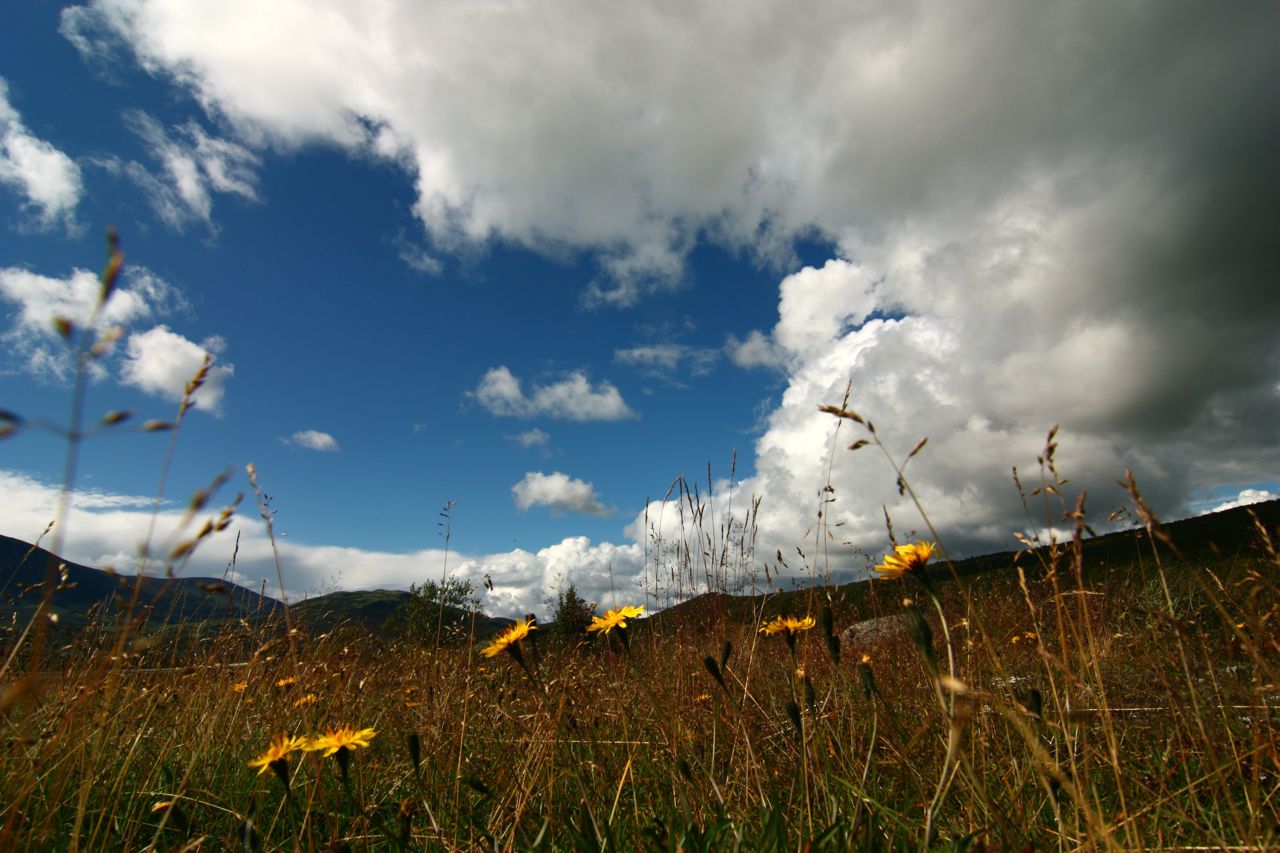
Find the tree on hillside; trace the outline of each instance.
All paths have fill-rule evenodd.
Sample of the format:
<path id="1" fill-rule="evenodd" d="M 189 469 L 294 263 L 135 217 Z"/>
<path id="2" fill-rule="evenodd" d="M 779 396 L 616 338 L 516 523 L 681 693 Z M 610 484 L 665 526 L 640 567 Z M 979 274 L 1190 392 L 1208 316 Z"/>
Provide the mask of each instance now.
<path id="1" fill-rule="evenodd" d="M 383 625 L 384 632 L 393 637 L 425 644 L 433 644 L 438 640 L 452 640 L 465 635 L 471 619 L 479 609 L 479 601 L 471 581 L 456 577 L 449 577 L 440 582 L 429 580 L 420 585 L 411 584 L 409 591 L 411 597 L 392 614 Z"/>
<path id="2" fill-rule="evenodd" d="M 577 593 L 575 586 L 571 582 L 568 588 L 558 593 L 554 619 L 554 634 L 567 645 L 576 645 L 586 637 L 586 631 L 594 613 L 594 605 L 586 601 Z"/>

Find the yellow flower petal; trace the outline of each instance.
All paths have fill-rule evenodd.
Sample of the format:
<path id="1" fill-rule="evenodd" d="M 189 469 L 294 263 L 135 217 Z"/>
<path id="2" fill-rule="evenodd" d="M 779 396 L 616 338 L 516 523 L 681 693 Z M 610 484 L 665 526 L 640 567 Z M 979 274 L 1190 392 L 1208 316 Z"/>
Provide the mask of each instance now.
<path id="1" fill-rule="evenodd" d="M 368 747 L 370 741 L 377 733 L 375 729 L 369 728 L 358 730 L 350 726 L 343 726 L 338 728 L 332 728 L 324 734 L 309 741 L 305 747 L 309 751 L 323 751 L 323 757 L 327 757 L 337 752 L 341 749 L 352 749 Z"/>
<path id="2" fill-rule="evenodd" d="M 591 624 L 586 628 L 590 632 L 598 632 L 605 635 L 614 628 L 626 628 L 626 620 L 640 617 L 643 613 L 643 606 L 628 605 L 621 608 L 608 610 L 603 617 L 593 616 Z"/>
<path id="3" fill-rule="evenodd" d="M 531 618 L 528 620 L 520 619 L 511 627 L 500 634 L 487 646 L 481 650 L 481 654 L 487 657 L 493 657 L 509 647 L 520 642 L 528 636 L 529 632 L 536 629 L 535 620 Z"/>

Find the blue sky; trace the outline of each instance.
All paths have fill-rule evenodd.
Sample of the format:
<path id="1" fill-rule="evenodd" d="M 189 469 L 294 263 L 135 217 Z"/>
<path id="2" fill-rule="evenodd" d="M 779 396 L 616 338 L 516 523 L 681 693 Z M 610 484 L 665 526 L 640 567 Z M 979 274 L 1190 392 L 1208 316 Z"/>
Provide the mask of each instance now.
<path id="1" fill-rule="evenodd" d="M 930 443 L 908 470 L 945 542 L 958 554 L 1009 547 L 1029 523 L 1008 476 L 1013 465 L 1032 483 L 1048 427 L 1061 424 L 1059 465 L 1100 519 L 1124 500 L 1115 482 L 1130 465 L 1149 499 L 1170 518 L 1277 493 L 1280 356 L 1275 252 L 1280 108 L 1269 96 L 1280 17 L 1270 9 L 1237 10 L 1205 28 L 1191 4 L 1161 10 L 1160 23 L 1098 3 L 1044 11 L 1003 4 L 820 4 L 801 15 L 784 3 L 688 7 L 434 3 L 220 4 L 100 0 L 82 5 L 20 3 L 0 34 L 0 406 L 27 417 L 63 421 L 70 397 L 65 351 L 42 316 L 83 310 L 75 276 L 101 268 L 105 226 L 118 227 L 128 263 L 113 317 L 124 332 L 91 385 L 88 411 L 168 418 L 185 377 L 207 350 L 216 374 L 182 429 L 161 515 L 164 540 L 187 495 L 228 467 L 237 471 L 221 500 L 246 487 L 241 468 L 253 460 L 277 513 L 289 591 L 396 586 L 440 575 L 439 509 L 455 500 L 451 568 L 478 583 L 487 575 L 486 608 L 507 614 L 534 608 L 569 581 L 598 601 L 669 600 L 672 572 L 641 515 L 682 474 L 716 499 L 705 526 L 713 535 L 759 496 L 756 557 L 739 563 L 733 579 L 805 565 L 855 573 L 885 546 L 884 506 L 903 532 L 924 528 L 876 449 L 844 450 L 860 434 L 816 410 L 845 392 L 899 458 L 925 435 Z M 64 551 L 74 559 L 135 569 L 164 454 L 164 437 L 124 432 L 87 443 L 78 482 L 87 492 L 65 526 Z M 50 519 L 66 445 L 35 428 L 0 443 L 2 533 L 32 540 Z M 249 504 L 234 529 L 204 544 L 186 573 L 221 574 L 241 533 L 236 578 L 254 584 L 275 572 Z M 699 536 L 659 503 L 663 539 Z M 830 481 L 835 499 L 816 531 L 820 490 Z"/>

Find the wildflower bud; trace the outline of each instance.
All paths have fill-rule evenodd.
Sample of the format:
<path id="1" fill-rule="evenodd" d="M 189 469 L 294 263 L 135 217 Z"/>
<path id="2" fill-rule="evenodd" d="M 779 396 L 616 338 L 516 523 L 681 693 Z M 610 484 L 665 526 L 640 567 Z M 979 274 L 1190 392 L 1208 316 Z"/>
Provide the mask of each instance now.
<path id="1" fill-rule="evenodd" d="M 707 655 L 704 659 L 704 666 L 712 677 L 721 687 L 727 691 L 727 689 L 720 666 L 714 658 Z"/>
<path id="2" fill-rule="evenodd" d="M 69 340 L 75 334 L 75 324 L 67 317 L 60 315 L 56 315 L 53 319 L 53 323 L 56 333 L 65 340 Z"/>
<path id="3" fill-rule="evenodd" d="M 256 829 L 251 818 L 246 817 L 237 829 L 237 837 L 240 842 L 241 848 L 248 853 L 256 853 L 263 849 L 261 836 Z"/>
<path id="4" fill-rule="evenodd" d="M 269 766 L 271 770 L 281 782 L 287 792 L 290 788 L 289 769 L 289 762 L 287 757 L 281 757 L 271 762 Z"/>
<path id="5" fill-rule="evenodd" d="M 798 734 L 803 735 L 803 730 L 800 706 L 794 700 L 790 700 L 787 705 L 787 713 Z"/>
<path id="6" fill-rule="evenodd" d="M 864 696 L 867 700 L 871 700 L 877 693 L 873 672 L 869 662 L 864 660 L 857 665 Z"/>
<path id="7" fill-rule="evenodd" d="M 351 754 L 352 750 L 345 746 L 338 749 L 334 755 L 339 767 L 341 777 L 344 783 L 349 782 L 349 767 Z"/>
<path id="8" fill-rule="evenodd" d="M 399 812 L 400 822 L 400 845 L 407 850 L 411 836 L 412 821 L 417 811 L 417 807 L 413 800 L 407 798 L 402 801 Z"/>
<path id="9" fill-rule="evenodd" d="M 421 753 L 420 735 L 416 732 L 410 732 L 407 736 L 407 743 L 415 773 L 416 774 L 420 773 Z"/>
<path id="10" fill-rule="evenodd" d="M 118 233 L 115 228 L 111 227 L 107 231 L 108 260 L 101 276 L 100 285 L 99 305 L 106 303 L 114 291 L 124 259 L 120 249 Z"/>
<path id="11" fill-rule="evenodd" d="M 1032 687 L 1026 695 L 1019 697 L 1021 703 L 1026 711 L 1038 719 L 1042 719 L 1043 709 L 1043 698 L 1038 688 Z"/>
<path id="12" fill-rule="evenodd" d="M 938 667 L 933 644 L 932 632 L 920 609 L 913 604 L 905 608 L 908 635 L 921 651 L 925 659 L 927 669 L 931 675 L 936 675 Z"/>

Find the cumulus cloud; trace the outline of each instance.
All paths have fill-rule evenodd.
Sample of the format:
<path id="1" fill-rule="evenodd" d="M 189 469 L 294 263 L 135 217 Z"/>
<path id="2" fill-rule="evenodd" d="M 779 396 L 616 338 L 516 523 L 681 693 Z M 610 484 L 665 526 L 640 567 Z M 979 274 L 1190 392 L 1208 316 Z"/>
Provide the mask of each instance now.
<path id="1" fill-rule="evenodd" d="M 521 481 L 511 488 L 517 506 L 522 512 L 541 505 L 557 512 L 574 512 L 605 517 L 611 513 L 600 501 L 592 484 L 581 480 L 571 478 L 560 472 L 554 472 L 548 475 L 542 472 L 528 472 Z"/>
<path id="2" fill-rule="evenodd" d="M 199 345 L 161 325 L 147 331 L 130 334 L 120 372 L 120 382 L 134 386 L 147 393 L 175 401 L 181 400 L 187 384 L 197 373 L 208 356 L 217 357 L 226 346 L 222 339 L 213 336 Z M 204 383 L 194 394 L 193 401 L 197 409 L 218 413 L 224 396 L 226 383 L 235 372 L 232 364 L 215 364 L 209 370 Z"/>
<path id="3" fill-rule="evenodd" d="M 771 261 L 787 260 L 796 237 L 816 236 L 832 244 L 835 256 L 780 283 L 778 322 L 730 348 L 740 363 L 779 365 L 787 386 L 755 448 L 753 489 L 763 495 L 761 535 L 791 542 L 812 525 L 833 447 L 857 436 L 858 427 L 816 412 L 818 404 L 839 403 L 852 380 L 851 406 L 875 421 L 881 439 L 899 456 L 926 434 L 931 442 L 908 471 L 931 516 L 957 549 L 1003 546 L 1023 515 L 1007 473 L 1014 464 L 1032 479 L 1048 425 L 1062 424 L 1059 464 L 1096 507 L 1117 500 L 1116 477 L 1127 463 L 1157 508 L 1177 509 L 1196 488 L 1280 480 L 1280 345 L 1272 319 L 1280 315 L 1280 258 L 1273 249 L 1280 207 L 1280 100 L 1269 96 L 1279 69 L 1280 9 L 1270 4 L 1235 4 L 1209 18 L 1190 0 L 1137 9 L 1105 0 L 1046 5 L 988 0 L 758 5 L 749 15 L 708 4 L 606 6 L 570 1 L 493 7 L 463 2 L 302 5 L 272 8 L 246 0 L 185 6 L 134 0 L 97 0 L 64 11 L 64 30 L 90 53 L 111 41 L 127 43 L 142 68 L 178 83 L 245 139 L 296 145 L 318 140 L 395 160 L 409 170 L 432 252 L 499 239 L 550 253 L 579 248 L 594 252 L 601 272 L 588 301 L 625 306 L 680 277 L 686 254 L 704 239 Z M 882 504 L 904 525 L 921 525 L 873 449 L 836 454 L 828 519 L 855 543 L 881 543 Z M 474 394 L 495 415 L 550 414 L 505 368 L 494 368 Z M 564 389 L 571 398 L 596 391 L 577 373 Z"/>
<path id="4" fill-rule="evenodd" d="M 53 320 L 60 315 L 82 329 L 91 321 L 100 296 L 100 283 L 97 273 L 75 268 L 65 279 L 50 278 L 21 268 L 0 268 L 0 299 L 17 307 L 10 326 L 0 337 L 28 372 L 39 378 L 66 381 L 74 368 L 73 352 L 56 333 Z M 177 310 L 187 310 L 187 302 L 176 289 L 142 266 L 126 267 L 119 284 L 96 318 L 98 328 L 123 327 Z"/>
<path id="5" fill-rule="evenodd" d="M 595 421 L 614 421 L 635 417 L 634 411 L 626 404 L 617 388 L 606 381 L 593 386 L 583 371 L 572 371 L 564 378 L 548 385 L 534 385 L 530 394 L 525 395 L 520 381 L 505 365 L 488 370 L 470 397 L 495 416 L 529 418 L 541 416 L 580 422 Z"/>
<path id="6" fill-rule="evenodd" d="M 23 197 L 25 206 L 36 211 L 38 224 L 43 227 L 51 227 L 60 222 L 68 226 L 73 224 L 75 210 L 84 191 L 80 169 L 74 160 L 50 143 L 33 135 L 23 122 L 19 113 L 10 103 L 7 82 L 0 77 L 0 184 L 7 185 Z"/>
<path id="7" fill-rule="evenodd" d="M 1216 512 L 1273 500 L 1280 498 L 1280 493 L 1266 489 L 1244 488 L 1233 498 L 1216 504 L 1208 511 Z"/>
<path id="8" fill-rule="evenodd" d="M 280 439 L 283 443 L 295 447 L 322 452 L 335 452 L 341 449 L 337 441 L 331 434 L 311 429 L 296 432 L 286 438 Z"/>
<path id="9" fill-rule="evenodd" d="M 730 360 L 737 366 L 745 369 L 760 368 L 777 368 L 783 365 L 783 352 L 773 341 L 771 337 L 758 330 L 752 330 L 743 340 L 731 334 L 726 339 L 725 350 Z"/>

